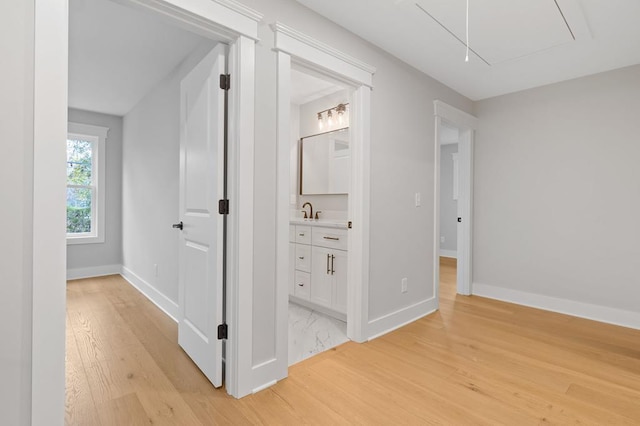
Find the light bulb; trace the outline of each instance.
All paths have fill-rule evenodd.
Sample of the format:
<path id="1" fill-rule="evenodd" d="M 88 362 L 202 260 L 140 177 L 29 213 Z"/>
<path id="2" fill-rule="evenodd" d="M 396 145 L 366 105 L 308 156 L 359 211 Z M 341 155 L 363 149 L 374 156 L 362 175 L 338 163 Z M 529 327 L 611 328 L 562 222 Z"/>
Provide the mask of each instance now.
<path id="1" fill-rule="evenodd" d="M 328 126 L 332 126 L 333 124 L 333 119 L 332 112 L 333 111 L 329 110 L 327 116 L 328 114 L 328 118 L 327 120 Z"/>
<path id="2" fill-rule="evenodd" d="M 323 129 L 324 124 L 323 122 L 322 113 L 319 113 L 317 114 L 318 118 L 318 125 L 319 129 Z"/>
<path id="3" fill-rule="evenodd" d="M 346 108 L 344 104 L 339 104 L 336 108 L 336 110 L 338 114 L 338 121 L 339 125 L 343 125 L 344 121 L 344 114 L 346 110 Z"/>

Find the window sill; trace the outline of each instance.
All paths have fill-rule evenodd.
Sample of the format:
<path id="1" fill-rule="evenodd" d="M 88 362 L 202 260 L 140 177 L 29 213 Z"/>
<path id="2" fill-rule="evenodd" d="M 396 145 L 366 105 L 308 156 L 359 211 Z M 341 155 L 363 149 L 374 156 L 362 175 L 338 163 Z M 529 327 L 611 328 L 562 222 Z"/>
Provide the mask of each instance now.
<path id="1" fill-rule="evenodd" d="M 67 236 L 67 245 L 85 244 L 104 243 L 104 237 L 100 236 L 95 236 L 88 235 L 84 236 Z"/>

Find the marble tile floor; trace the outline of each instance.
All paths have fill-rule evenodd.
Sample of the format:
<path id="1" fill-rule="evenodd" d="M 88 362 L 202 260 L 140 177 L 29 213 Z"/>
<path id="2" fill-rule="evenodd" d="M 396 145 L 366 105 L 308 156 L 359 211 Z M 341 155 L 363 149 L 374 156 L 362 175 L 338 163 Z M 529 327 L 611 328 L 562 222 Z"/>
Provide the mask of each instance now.
<path id="1" fill-rule="evenodd" d="M 289 341 L 288 349 L 289 365 L 292 365 L 312 356 L 337 346 L 348 341 L 346 333 L 346 322 L 341 321 L 305 307 L 290 302 L 288 315 Z"/>

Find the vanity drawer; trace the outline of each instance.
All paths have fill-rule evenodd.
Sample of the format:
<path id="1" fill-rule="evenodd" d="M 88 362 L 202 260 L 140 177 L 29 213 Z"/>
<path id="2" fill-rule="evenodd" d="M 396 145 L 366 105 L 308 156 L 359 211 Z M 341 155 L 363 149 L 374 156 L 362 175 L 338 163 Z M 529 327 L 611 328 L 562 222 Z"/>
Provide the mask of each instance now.
<path id="1" fill-rule="evenodd" d="M 308 300 L 310 296 L 310 283 L 311 279 L 310 277 L 310 273 L 299 271 L 295 271 L 295 282 L 294 295 L 297 297 Z"/>
<path id="2" fill-rule="evenodd" d="M 315 246 L 337 249 L 342 250 L 347 250 L 347 229 L 339 229 L 315 227 L 312 234 L 312 244 Z"/>
<path id="3" fill-rule="evenodd" d="M 295 257 L 295 269 L 306 272 L 311 272 L 310 267 L 311 269 L 311 246 L 308 245 L 296 244 Z"/>
<path id="4" fill-rule="evenodd" d="M 312 234 L 310 226 L 304 226 L 296 225 L 295 240 L 296 243 L 303 244 L 311 244 L 311 234 Z"/>

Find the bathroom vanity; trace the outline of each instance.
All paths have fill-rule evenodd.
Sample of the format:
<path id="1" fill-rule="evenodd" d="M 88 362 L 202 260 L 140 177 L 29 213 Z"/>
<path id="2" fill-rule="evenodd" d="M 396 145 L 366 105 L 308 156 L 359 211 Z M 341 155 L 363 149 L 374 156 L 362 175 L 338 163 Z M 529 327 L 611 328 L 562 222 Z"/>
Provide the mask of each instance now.
<path id="1" fill-rule="evenodd" d="M 300 219 L 290 221 L 290 261 L 289 288 L 290 300 L 342 320 L 346 320 L 347 304 L 347 244 L 348 232 L 346 222 L 318 220 L 306 220 Z"/>

